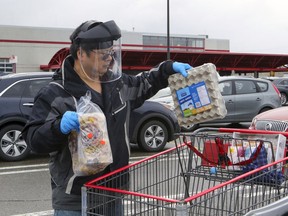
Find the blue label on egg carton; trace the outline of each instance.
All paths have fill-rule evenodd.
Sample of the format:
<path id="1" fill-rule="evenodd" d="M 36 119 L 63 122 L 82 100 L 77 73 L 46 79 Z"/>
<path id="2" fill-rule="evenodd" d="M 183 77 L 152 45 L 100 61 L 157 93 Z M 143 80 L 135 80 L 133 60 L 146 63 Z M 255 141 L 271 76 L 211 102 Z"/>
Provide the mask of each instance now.
<path id="1" fill-rule="evenodd" d="M 211 103 L 205 82 L 201 81 L 190 86 L 177 90 L 176 89 L 176 93 L 180 107 L 181 110 L 184 117 L 188 117 L 192 115 L 203 112 L 212 108 Z"/>

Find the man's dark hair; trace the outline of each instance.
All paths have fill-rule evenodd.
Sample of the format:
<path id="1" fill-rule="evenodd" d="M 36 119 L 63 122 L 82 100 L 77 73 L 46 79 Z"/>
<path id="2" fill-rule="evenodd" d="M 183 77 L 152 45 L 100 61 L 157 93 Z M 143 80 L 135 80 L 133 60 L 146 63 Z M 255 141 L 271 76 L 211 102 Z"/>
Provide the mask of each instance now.
<path id="1" fill-rule="evenodd" d="M 77 54 L 78 49 L 79 51 L 80 45 L 80 44 L 78 40 L 76 40 L 80 32 L 84 32 L 102 23 L 102 22 L 97 21 L 93 20 L 91 20 L 83 23 L 74 30 L 70 37 L 71 42 L 70 49 L 70 53 L 74 59 L 78 59 Z M 81 43 L 81 46 L 82 50 L 86 52 L 89 57 L 89 55 L 91 50 L 95 49 L 97 47 L 97 43 L 94 43 L 96 44 L 89 42 L 91 43 Z"/>

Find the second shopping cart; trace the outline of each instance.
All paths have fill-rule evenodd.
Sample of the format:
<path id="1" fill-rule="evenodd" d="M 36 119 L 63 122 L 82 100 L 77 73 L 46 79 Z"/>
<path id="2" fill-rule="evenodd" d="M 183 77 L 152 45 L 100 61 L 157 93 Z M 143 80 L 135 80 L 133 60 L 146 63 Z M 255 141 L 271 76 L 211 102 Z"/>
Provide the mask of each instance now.
<path id="1" fill-rule="evenodd" d="M 153 215 L 157 216 L 202 215 L 244 215 L 251 210 L 260 208 L 288 196 L 288 188 L 286 166 L 288 159 L 284 153 L 277 152 L 275 145 L 281 146 L 282 138 L 286 138 L 287 133 L 280 134 L 271 132 L 271 136 L 258 131 L 231 129 L 214 129 L 208 128 L 189 134 L 180 134 L 175 141 L 176 146 L 172 148 L 125 167 L 88 183 L 83 188 L 82 194 L 83 202 L 83 215 L 108 215 L 119 215 L 119 212 L 110 212 L 112 203 L 121 202 L 123 207 L 123 215 Z M 129 178 L 129 185 L 125 184 Z"/>

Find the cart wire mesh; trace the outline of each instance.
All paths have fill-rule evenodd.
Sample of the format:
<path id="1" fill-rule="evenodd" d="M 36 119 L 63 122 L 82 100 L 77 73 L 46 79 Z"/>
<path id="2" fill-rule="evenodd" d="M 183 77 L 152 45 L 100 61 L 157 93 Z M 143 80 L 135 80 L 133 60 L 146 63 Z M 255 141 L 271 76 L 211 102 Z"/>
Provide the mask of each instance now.
<path id="1" fill-rule="evenodd" d="M 288 157 L 268 164 L 244 173 L 235 166 L 225 166 L 225 164 L 219 164 L 219 154 L 210 155 L 208 161 L 194 152 L 196 148 L 203 156 L 215 141 L 215 137 L 220 135 L 206 134 L 180 134 L 175 141 L 175 147 L 154 155 L 122 168 L 88 183 L 82 189 L 82 215 L 141 215 L 148 216 L 153 215 L 162 216 L 199 215 L 244 215 L 251 210 L 260 208 L 276 201 L 288 195 L 288 184 L 286 180 L 287 164 Z M 235 142 L 235 139 L 225 133 L 222 137 L 222 144 Z M 273 144 L 265 141 L 260 141 L 266 146 Z M 237 139 L 238 143 L 245 142 L 247 145 L 247 140 Z M 255 144 L 255 140 L 248 140 L 250 142 Z M 188 143 L 192 144 L 194 148 L 190 148 Z M 210 162 L 216 162 L 212 165 Z"/>

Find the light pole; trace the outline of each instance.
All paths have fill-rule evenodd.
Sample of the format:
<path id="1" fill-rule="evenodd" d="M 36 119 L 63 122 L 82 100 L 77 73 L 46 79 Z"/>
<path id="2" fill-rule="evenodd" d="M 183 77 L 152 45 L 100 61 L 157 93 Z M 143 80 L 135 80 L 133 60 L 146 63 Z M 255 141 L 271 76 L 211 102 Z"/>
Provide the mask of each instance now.
<path id="1" fill-rule="evenodd" d="M 167 0 L 167 60 L 170 60 L 170 23 L 169 18 L 170 20 L 169 4 L 169 0 Z"/>

